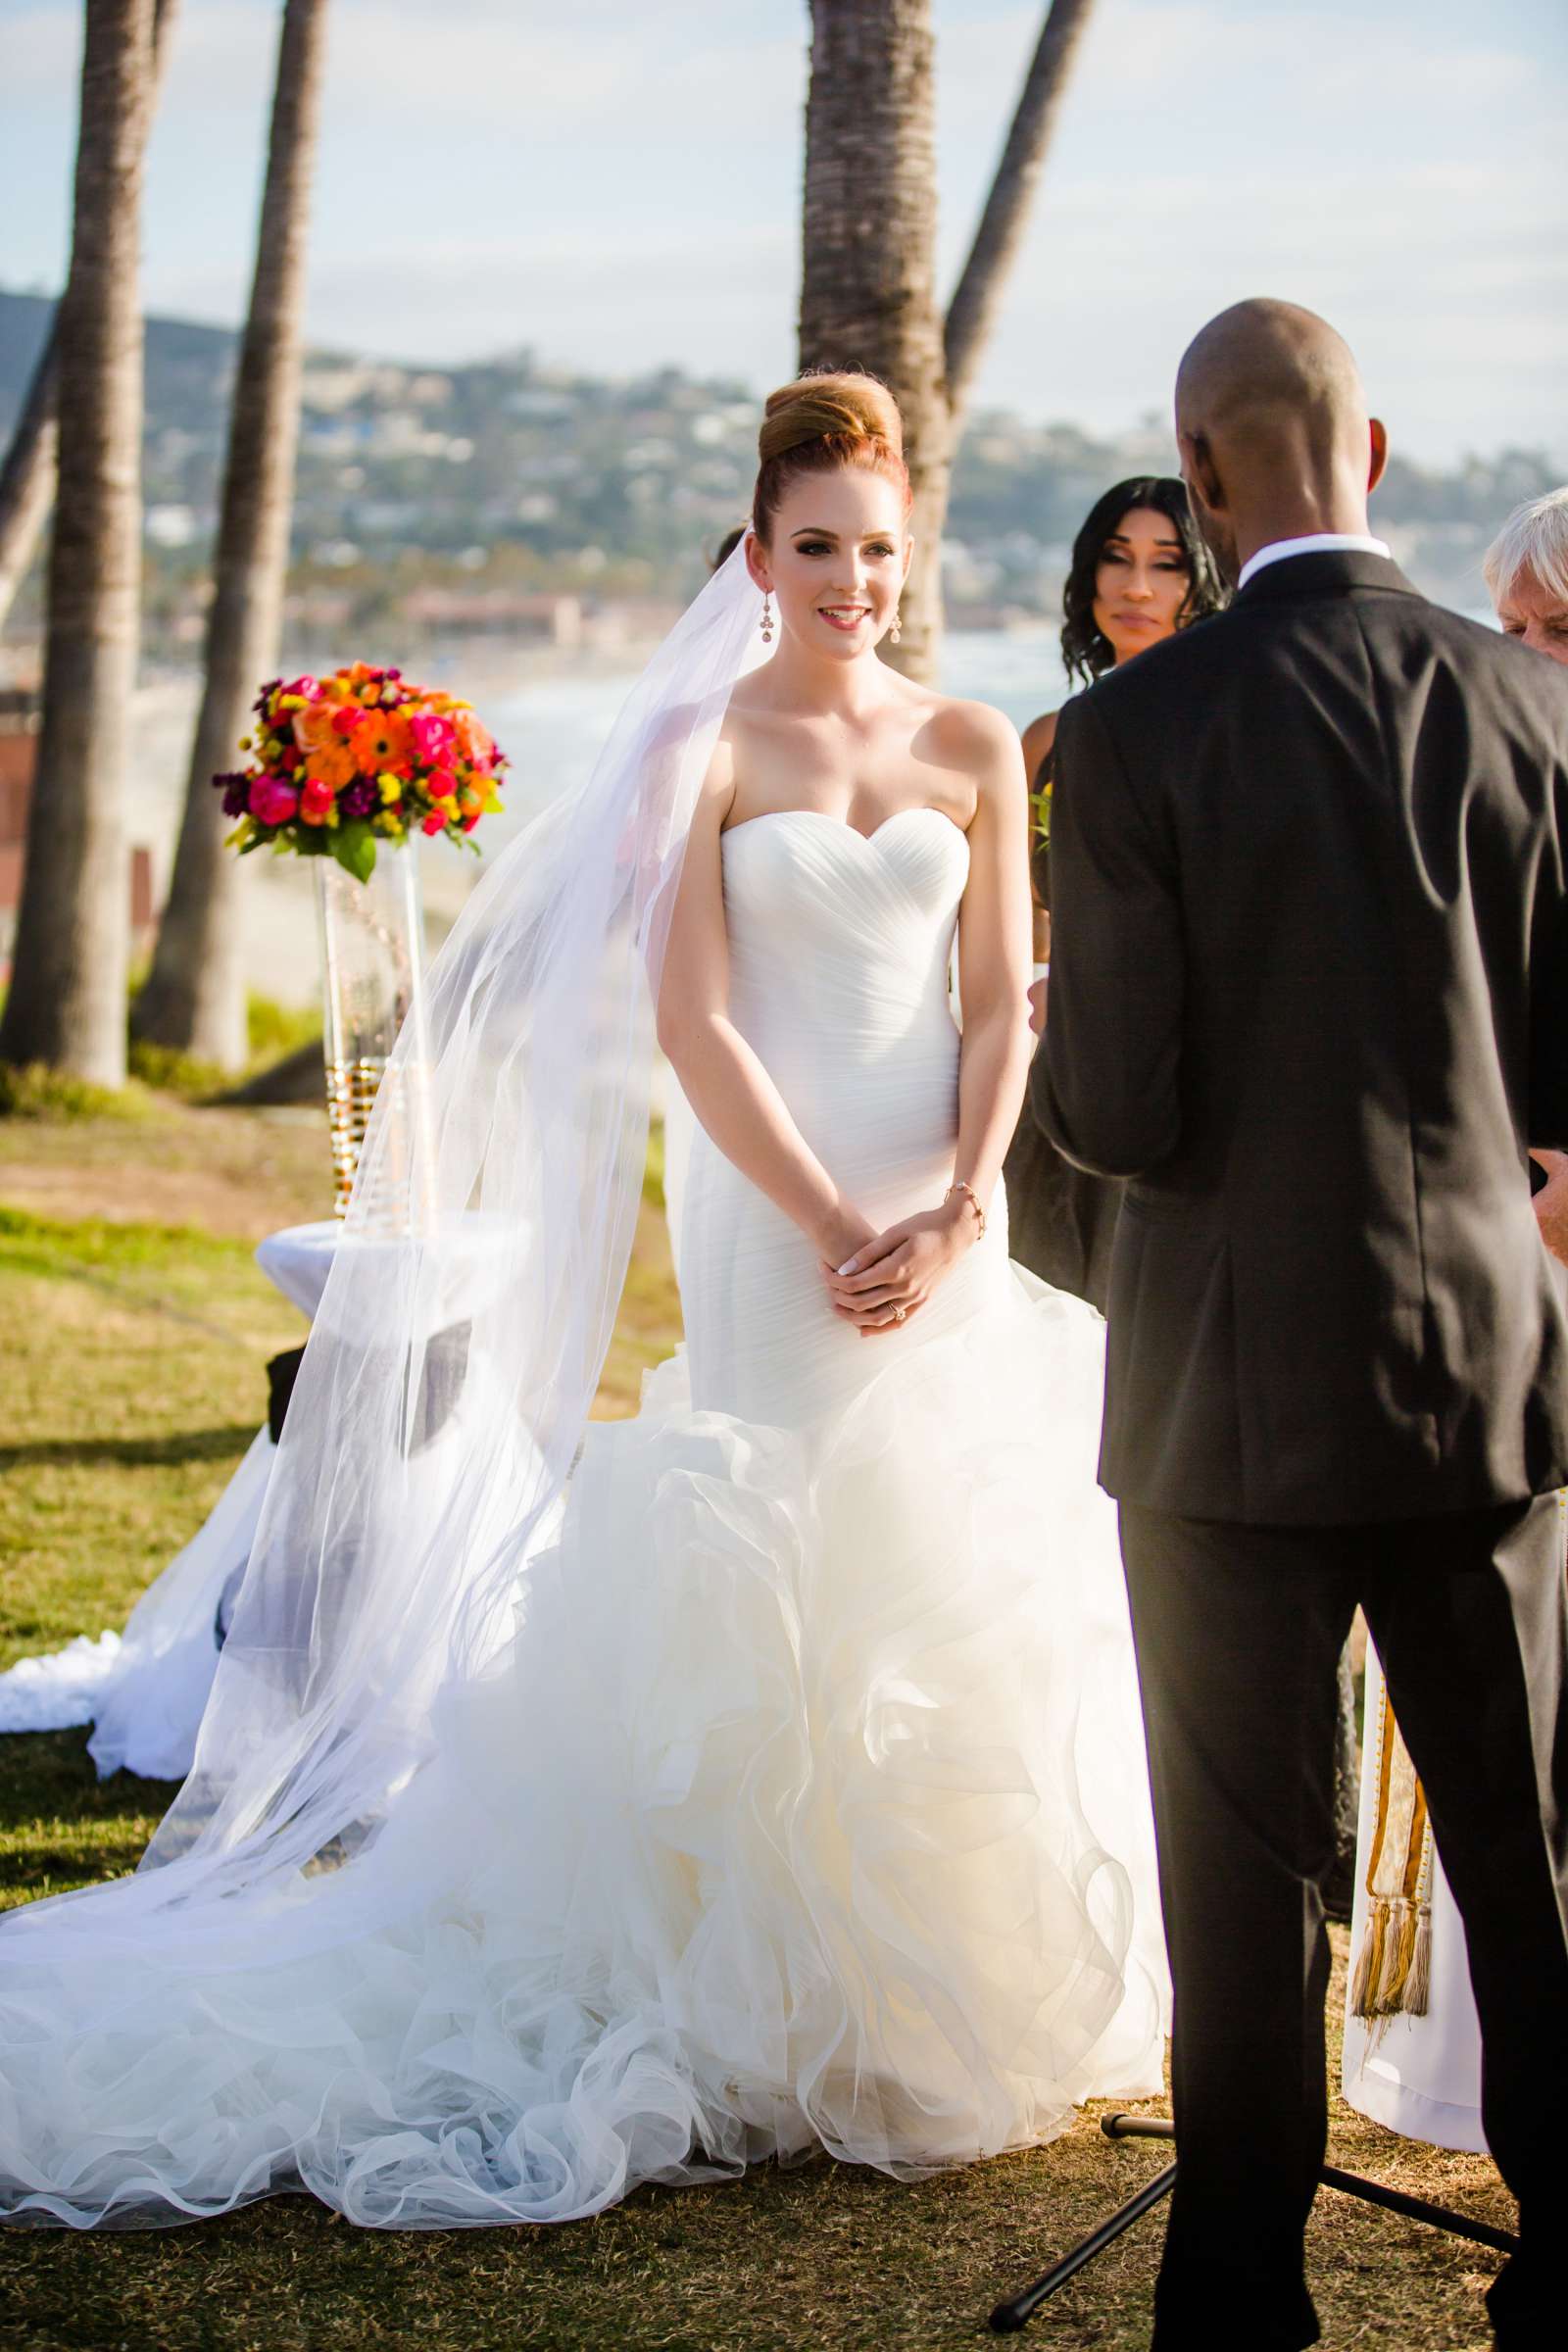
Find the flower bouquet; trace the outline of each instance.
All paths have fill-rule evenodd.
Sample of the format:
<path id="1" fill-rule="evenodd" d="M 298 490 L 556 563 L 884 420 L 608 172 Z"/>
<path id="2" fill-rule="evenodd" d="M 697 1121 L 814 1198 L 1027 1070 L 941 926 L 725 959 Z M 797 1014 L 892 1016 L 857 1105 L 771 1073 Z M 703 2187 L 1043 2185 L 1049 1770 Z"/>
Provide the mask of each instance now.
<path id="1" fill-rule="evenodd" d="M 438 691 L 408 685 L 398 670 L 355 662 L 323 679 L 308 676 L 267 684 L 256 699 L 256 728 L 239 742 L 251 764 L 212 779 L 223 795 L 223 812 L 240 820 L 226 841 L 245 855 L 264 847 L 333 858 L 360 882 L 369 880 L 380 841 L 399 846 L 414 832 L 465 842 L 484 814 L 501 809 L 497 781 L 508 762 L 468 704 Z"/>
<path id="2" fill-rule="evenodd" d="M 226 840 L 244 856 L 267 846 L 314 858 L 322 970 L 323 1051 L 336 1214 L 346 1214 L 374 1104 L 383 1092 L 398 1033 L 413 1018 L 414 1038 L 385 1112 L 377 1166 L 366 1189 L 365 1222 L 383 1233 L 423 1230 L 429 1219 L 427 1055 L 422 1044 L 424 924 L 416 849 L 419 838 L 441 835 L 467 844 L 482 815 L 501 809 L 498 781 L 508 762 L 468 704 L 441 692 L 408 685 L 397 670 L 357 662 L 328 676 L 270 681 L 256 698 L 254 730 L 239 743 L 250 764 L 214 778 L 226 814 L 239 820 Z M 382 844 L 404 853 L 376 864 Z"/>

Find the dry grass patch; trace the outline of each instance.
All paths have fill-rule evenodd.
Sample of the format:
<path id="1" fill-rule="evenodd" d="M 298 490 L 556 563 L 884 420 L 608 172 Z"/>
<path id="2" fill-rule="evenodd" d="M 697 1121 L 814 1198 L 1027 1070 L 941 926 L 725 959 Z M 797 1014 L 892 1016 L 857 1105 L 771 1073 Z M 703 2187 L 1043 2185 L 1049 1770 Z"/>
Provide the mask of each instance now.
<path id="1" fill-rule="evenodd" d="M 179 1225 L 250 1243 L 282 1226 L 331 1214 L 331 1180 L 324 1110 L 193 1108 L 165 1098 L 149 1097 L 146 1114 L 131 1123 L 122 1118 L 78 1119 L 64 1124 L 0 1117 L 0 1203 L 59 1219 Z"/>

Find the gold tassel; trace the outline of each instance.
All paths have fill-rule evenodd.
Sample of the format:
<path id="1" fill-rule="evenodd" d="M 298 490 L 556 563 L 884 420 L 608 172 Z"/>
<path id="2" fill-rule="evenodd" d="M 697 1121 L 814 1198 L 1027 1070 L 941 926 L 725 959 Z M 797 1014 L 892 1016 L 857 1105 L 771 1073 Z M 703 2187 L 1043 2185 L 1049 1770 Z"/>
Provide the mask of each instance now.
<path id="1" fill-rule="evenodd" d="M 1351 1998 L 1352 2015 L 1369 2020 L 1378 2013 L 1376 2003 L 1382 1972 L 1384 1949 L 1388 1924 L 1388 1903 L 1375 1897 L 1369 1905 L 1366 1927 L 1354 1976 Z"/>
<path id="2" fill-rule="evenodd" d="M 1380 2011 L 1395 2014 L 1410 2006 L 1404 1997 L 1415 1957 L 1419 1925 L 1417 1906 L 1405 1897 L 1396 1897 L 1393 1907 L 1396 1932 L 1386 1965 L 1387 1973 L 1379 2003 Z"/>
<path id="3" fill-rule="evenodd" d="M 1432 1936 L 1432 1915 L 1430 1902 L 1422 1907 L 1417 1933 L 1405 2006 L 1410 2013 L 1425 2016 L 1429 2008 Z"/>

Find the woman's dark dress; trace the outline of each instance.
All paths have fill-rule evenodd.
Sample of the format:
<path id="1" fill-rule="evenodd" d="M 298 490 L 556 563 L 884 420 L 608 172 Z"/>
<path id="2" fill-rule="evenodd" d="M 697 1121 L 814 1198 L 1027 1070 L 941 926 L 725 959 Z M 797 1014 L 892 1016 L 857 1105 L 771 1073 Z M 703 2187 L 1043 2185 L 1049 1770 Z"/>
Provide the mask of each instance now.
<path id="1" fill-rule="evenodd" d="M 1036 1123 L 1027 1098 L 1004 1162 L 1004 1176 L 1008 1211 L 1010 1256 L 1052 1286 L 1083 1298 L 1104 1313 L 1111 1246 L 1120 1203 L 1121 1184 L 1078 1170 L 1061 1155 Z M 1040 904 L 1050 907 L 1050 846 L 1040 843 L 1032 858 L 1033 880 Z M 1035 790 L 1050 774 L 1053 756 L 1049 753 L 1030 788 Z"/>

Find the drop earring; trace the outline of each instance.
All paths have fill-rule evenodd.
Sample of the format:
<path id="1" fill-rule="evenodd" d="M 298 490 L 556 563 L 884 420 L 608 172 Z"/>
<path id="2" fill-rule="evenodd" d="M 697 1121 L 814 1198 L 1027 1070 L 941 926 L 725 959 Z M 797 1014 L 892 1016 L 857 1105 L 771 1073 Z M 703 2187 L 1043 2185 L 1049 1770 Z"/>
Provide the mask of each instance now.
<path id="1" fill-rule="evenodd" d="M 896 606 L 891 625 L 888 633 L 890 643 L 896 645 L 901 642 L 902 632 L 901 612 L 900 608 Z"/>
<path id="2" fill-rule="evenodd" d="M 764 589 L 760 621 L 760 634 L 764 644 L 771 644 L 773 635 L 773 620 L 769 599 L 769 592 Z"/>

